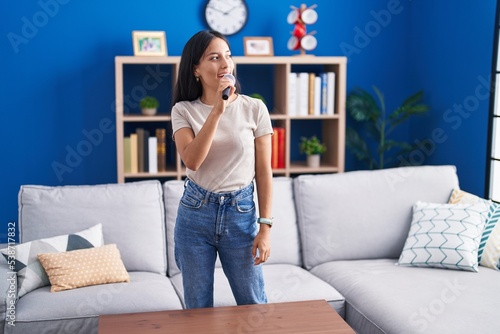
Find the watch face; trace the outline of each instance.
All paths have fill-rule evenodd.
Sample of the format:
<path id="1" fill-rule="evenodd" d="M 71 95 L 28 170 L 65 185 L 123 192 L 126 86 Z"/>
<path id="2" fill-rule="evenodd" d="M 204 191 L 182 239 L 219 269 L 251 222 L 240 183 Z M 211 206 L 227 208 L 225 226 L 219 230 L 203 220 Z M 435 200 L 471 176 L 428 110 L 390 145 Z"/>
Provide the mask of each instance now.
<path id="1" fill-rule="evenodd" d="M 209 0 L 205 8 L 205 19 L 210 29 L 215 30 L 225 35 L 232 35 L 240 31 L 246 23 L 248 16 L 248 10 L 245 1 L 241 0 Z"/>

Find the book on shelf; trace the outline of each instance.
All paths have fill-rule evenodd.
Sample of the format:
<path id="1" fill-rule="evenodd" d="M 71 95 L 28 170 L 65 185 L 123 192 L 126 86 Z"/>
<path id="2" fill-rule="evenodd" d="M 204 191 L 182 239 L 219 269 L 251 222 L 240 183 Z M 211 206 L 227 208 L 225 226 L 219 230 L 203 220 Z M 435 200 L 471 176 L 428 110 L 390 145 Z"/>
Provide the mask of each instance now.
<path id="1" fill-rule="evenodd" d="M 328 90 L 327 83 L 328 82 L 327 77 L 327 73 L 323 71 L 320 75 L 321 81 L 321 99 L 320 114 L 326 114 L 327 112 L 327 94 Z"/>
<path id="2" fill-rule="evenodd" d="M 289 72 L 288 89 L 288 99 L 287 112 L 290 116 L 296 115 L 297 107 L 297 82 L 298 78 L 296 73 L 291 72 L 290 74 Z"/>
<path id="3" fill-rule="evenodd" d="M 333 72 L 327 72 L 327 109 L 326 113 L 329 115 L 333 115 L 335 112 L 334 103 L 335 105 L 335 73 Z"/>
<path id="4" fill-rule="evenodd" d="M 286 144 L 285 137 L 285 128 L 279 126 L 278 131 L 278 168 L 285 168 L 285 142 Z"/>
<path id="5" fill-rule="evenodd" d="M 157 173 L 158 171 L 157 160 L 158 162 L 157 155 L 157 138 L 149 135 L 148 140 L 148 159 L 149 173 Z"/>
<path id="6" fill-rule="evenodd" d="M 138 165 L 138 172 L 141 173 L 145 171 L 144 166 L 144 129 L 142 128 L 138 128 L 136 129 L 137 139 L 137 145 L 138 159 L 137 157 Z"/>
<path id="7" fill-rule="evenodd" d="M 130 162 L 131 167 L 130 172 L 133 173 L 138 173 L 138 140 L 137 133 L 132 133 L 130 136 L 130 156 L 131 164 Z"/>
<path id="8" fill-rule="evenodd" d="M 313 114 L 317 116 L 321 114 L 321 91 L 322 87 L 321 82 L 321 77 L 319 76 L 315 76 L 314 79 L 314 101 Z"/>
<path id="9" fill-rule="evenodd" d="M 273 134 L 271 138 L 271 144 L 272 144 L 271 148 L 272 152 L 271 157 L 271 165 L 272 169 L 274 169 L 278 168 L 278 135 L 277 128 L 275 127 L 273 127 Z"/>
<path id="10" fill-rule="evenodd" d="M 130 149 L 131 142 L 131 138 L 129 137 L 124 137 L 123 141 L 124 161 L 124 172 L 126 173 L 130 173 L 131 171 L 131 156 L 130 152 L 131 148 Z"/>
<path id="11" fill-rule="evenodd" d="M 321 115 L 333 115 L 335 112 L 335 72 L 322 72 L 318 74 L 305 72 L 293 73 L 289 73 L 288 88 L 288 97 L 287 106 L 289 115 L 294 116 Z"/>
<path id="12" fill-rule="evenodd" d="M 272 146 L 271 165 L 272 169 L 285 168 L 285 128 L 281 127 L 273 127 Z"/>
<path id="13" fill-rule="evenodd" d="M 316 77 L 314 73 L 309 73 L 308 92 L 308 115 L 314 115 L 314 102 L 315 94 L 315 77 Z"/>
<path id="14" fill-rule="evenodd" d="M 155 132 L 157 140 L 157 166 L 158 172 L 165 172 L 166 170 L 166 129 L 156 129 L 156 132 Z"/>
<path id="15" fill-rule="evenodd" d="M 149 156 L 148 158 L 149 150 L 149 136 L 150 134 L 148 130 L 144 130 L 143 135 L 143 164 L 144 172 L 149 172 Z"/>
<path id="16" fill-rule="evenodd" d="M 309 93 L 309 73 L 305 72 L 299 72 L 298 76 L 297 95 L 298 101 L 297 105 L 298 107 L 296 115 L 299 116 L 308 116 Z"/>
<path id="17" fill-rule="evenodd" d="M 153 136 L 149 131 L 139 127 L 136 131 L 123 139 L 124 172 L 133 174 L 142 173 L 147 173 L 154 174 L 159 172 L 157 171 L 166 171 L 166 129 L 156 129 Z"/>

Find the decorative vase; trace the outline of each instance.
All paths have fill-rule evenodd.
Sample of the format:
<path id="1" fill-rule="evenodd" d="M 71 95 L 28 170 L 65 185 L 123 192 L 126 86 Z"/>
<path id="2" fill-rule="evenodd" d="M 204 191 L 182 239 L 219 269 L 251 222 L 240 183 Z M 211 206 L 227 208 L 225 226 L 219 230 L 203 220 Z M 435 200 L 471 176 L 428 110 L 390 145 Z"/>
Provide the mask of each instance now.
<path id="1" fill-rule="evenodd" d="M 145 108 L 141 109 L 143 115 L 152 116 L 156 114 L 157 113 L 157 109 L 155 108 Z"/>
<path id="2" fill-rule="evenodd" d="M 314 154 L 312 155 L 307 155 L 307 166 L 309 167 L 316 168 L 320 166 L 320 159 L 321 155 L 319 154 Z"/>

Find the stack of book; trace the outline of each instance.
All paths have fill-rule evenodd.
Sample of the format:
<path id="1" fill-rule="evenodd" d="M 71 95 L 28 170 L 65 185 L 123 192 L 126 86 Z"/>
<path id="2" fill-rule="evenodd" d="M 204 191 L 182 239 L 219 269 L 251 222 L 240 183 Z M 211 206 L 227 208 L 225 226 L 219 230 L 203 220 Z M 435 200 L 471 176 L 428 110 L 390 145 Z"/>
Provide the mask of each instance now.
<path id="1" fill-rule="evenodd" d="M 285 168 L 285 128 L 281 127 L 273 127 L 274 134 L 272 136 L 272 149 L 271 164 L 273 169 Z"/>
<path id="2" fill-rule="evenodd" d="M 125 173 L 151 173 L 153 174 L 166 171 L 166 129 L 156 129 L 154 135 L 150 134 L 150 132 L 142 128 L 137 128 L 135 133 L 131 133 L 130 136 L 124 137 L 124 169 Z"/>
<path id="3" fill-rule="evenodd" d="M 323 115 L 333 115 L 335 112 L 335 72 L 323 72 L 318 74 L 305 72 L 293 73 L 289 73 L 288 88 L 288 114 L 292 116 Z"/>

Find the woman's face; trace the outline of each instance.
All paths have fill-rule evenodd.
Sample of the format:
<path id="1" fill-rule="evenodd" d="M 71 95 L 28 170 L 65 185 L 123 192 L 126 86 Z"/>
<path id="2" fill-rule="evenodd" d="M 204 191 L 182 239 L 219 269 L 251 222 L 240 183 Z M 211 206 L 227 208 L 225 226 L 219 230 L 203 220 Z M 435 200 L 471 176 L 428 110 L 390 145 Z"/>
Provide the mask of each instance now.
<path id="1" fill-rule="evenodd" d="M 199 65 L 195 65 L 195 76 L 199 76 L 201 82 L 204 90 L 217 90 L 219 84 L 219 80 L 226 74 L 232 74 L 234 69 L 234 65 L 228 44 L 222 39 L 218 38 L 214 38 L 205 51 L 200 60 Z"/>

